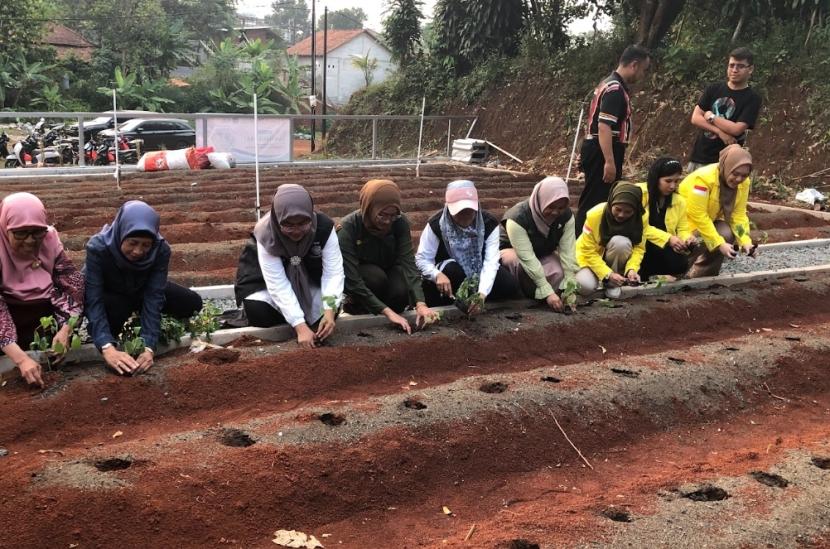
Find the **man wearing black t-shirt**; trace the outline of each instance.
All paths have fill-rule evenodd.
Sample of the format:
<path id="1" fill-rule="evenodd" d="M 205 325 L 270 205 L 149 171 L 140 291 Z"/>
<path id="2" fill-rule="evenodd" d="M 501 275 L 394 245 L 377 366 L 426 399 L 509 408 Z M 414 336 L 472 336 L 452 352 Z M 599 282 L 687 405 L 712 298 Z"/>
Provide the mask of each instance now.
<path id="1" fill-rule="evenodd" d="M 691 123 L 702 130 L 695 142 L 687 169 L 690 172 L 704 165 L 718 162 L 720 151 L 727 145 L 736 143 L 745 145 L 747 131 L 754 128 L 762 103 L 760 95 L 751 88 L 748 83 L 754 68 L 753 61 L 753 54 L 748 48 L 737 48 L 730 53 L 727 72 L 727 81 L 710 85 L 705 90 L 694 110 L 691 119 Z"/>
<path id="2" fill-rule="evenodd" d="M 577 236 L 581 234 L 588 210 L 600 203 L 607 201 L 610 189 L 613 183 L 621 178 L 625 150 L 631 133 L 630 117 L 631 113 L 629 86 L 643 79 L 650 64 L 650 53 L 646 48 L 639 46 L 628 46 L 620 57 L 617 69 L 600 83 L 594 91 L 586 123 L 587 133 L 580 150 L 581 168 L 585 175 L 585 186 L 579 199 L 575 227 Z"/>

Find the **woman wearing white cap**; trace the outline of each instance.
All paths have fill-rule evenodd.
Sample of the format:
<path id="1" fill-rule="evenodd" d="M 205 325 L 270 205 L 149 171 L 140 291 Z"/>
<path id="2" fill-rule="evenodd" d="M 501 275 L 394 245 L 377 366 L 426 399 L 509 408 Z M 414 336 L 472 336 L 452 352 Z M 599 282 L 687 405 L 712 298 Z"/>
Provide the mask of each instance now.
<path id="1" fill-rule="evenodd" d="M 502 264 L 516 277 L 523 294 L 529 298 L 544 300 L 551 309 L 562 313 L 564 307 L 561 299 L 555 291 L 564 285 L 566 278 L 573 277 L 578 269 L 575 254 L 575 241 L 574 216 L 569 207 L 570 203 L 568 187 L 564 180 L 558 177 L 547 177 L 535 185 L 529 200 L 520 201 L 503 215 L 500 247 Z"/>
<path id="2" fill-rule="evenodd" d="M 451 303 L 455 293 L 466 278 L 478 277 L 478 290 L 482 302 L 488 298 L 494 299 L 514 297 L 518 292 L 515 280 L 506 269 L 499 264 L 499 222 L 496 217 L 480 209 L 477 191 L 472 181 L 460 180 L 449 183 L 446 190 L 444 208 L 431 217 L 421 234 L 419 247 L 416 256 L 416 263 L 424 279 L 424 292 L 427 305 L 432 306 Z M 468 313 L 473 314 L 481 311 L 478 303 L 472 305 Z"/>

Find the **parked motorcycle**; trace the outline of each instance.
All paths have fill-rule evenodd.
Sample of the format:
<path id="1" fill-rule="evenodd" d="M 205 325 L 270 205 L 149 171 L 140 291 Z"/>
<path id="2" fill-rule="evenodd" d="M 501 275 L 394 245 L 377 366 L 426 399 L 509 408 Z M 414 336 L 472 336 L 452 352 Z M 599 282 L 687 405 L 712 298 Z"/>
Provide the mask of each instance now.
<path id="1" fill-rule="evenodd" d="M 70 165 L 74 162 L 75 156 L 71 142 L 65 139 L 61 131 L 62 125 L 51 126 L 47 132 L 44 128 L 45 121 L 42 117 L 39 122 L 34 126 L 27 137 L 15 144 L 12 154 L 5 155 L 5 168 L 25 167 L 35 167 L 41 165 Z"/>
<path id="2" fill-rule="evenodd" d="M 0 157 L 5 159 L 9 154 L 8 146 L 9 140 L 8 135 L 3 131 L 0 135 Z"/>

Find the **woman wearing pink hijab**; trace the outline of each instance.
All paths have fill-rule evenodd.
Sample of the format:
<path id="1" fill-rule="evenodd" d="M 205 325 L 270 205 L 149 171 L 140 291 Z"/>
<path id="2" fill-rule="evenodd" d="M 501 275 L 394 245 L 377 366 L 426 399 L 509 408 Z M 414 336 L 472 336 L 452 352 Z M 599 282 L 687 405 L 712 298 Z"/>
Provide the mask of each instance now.
<path id="1" fill-rule="evenodd" d="M 549 308 L 561 313 L 565 307 L 556 291 L 564 288 L 566 278 L 573 277 L 578 269 L 575 256 L 575 240 L 574 217 L 570 207 L 569 191 L 566 183 L 561 177 L 547 177 L 535 185 L 529 199 L 521 202 L 509 209 L 503 216 L 500 246 L 502 263 L 517 279 L 523 293 L 526 297 L 545 301 Z"/>
<path id="2" fill-rule="evenodd" d="M 43 386 L 40 365 L 27 355 L 23 348 L 28 348 L 41 317 L 54 315 L 60 328 L 52 342 L 60 342 L 67 350 L 70 331 L 67 321 L 71 316 L 80 316 L 83 310 L 84 282 L 83 276 L 65 254 L 57 231 L 47 223 L 47 212 L 41 201 L 31 193 L 14 193 L 5 197 L 0 204 L 0 348 L 17 366 L 27 382 Z"/>

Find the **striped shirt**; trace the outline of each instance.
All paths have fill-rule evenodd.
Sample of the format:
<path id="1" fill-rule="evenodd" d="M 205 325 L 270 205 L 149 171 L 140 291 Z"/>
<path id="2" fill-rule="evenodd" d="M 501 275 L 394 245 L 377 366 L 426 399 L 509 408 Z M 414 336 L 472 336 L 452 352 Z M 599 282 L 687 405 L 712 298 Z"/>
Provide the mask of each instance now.
<path id="1" fill-rule="evenodd" d="M 598 85 L 594 91 L 588 114 L 587 125 L 587 136 L 597 138 L 599 133 L 599 124 L 604 123 L 611 127 L 613 139 L 621 143 L 628 143 L 631 131 L 630 117 L 631 111 L 629 92 L 622 77 L 615 71 Z"/>

